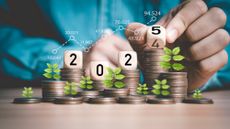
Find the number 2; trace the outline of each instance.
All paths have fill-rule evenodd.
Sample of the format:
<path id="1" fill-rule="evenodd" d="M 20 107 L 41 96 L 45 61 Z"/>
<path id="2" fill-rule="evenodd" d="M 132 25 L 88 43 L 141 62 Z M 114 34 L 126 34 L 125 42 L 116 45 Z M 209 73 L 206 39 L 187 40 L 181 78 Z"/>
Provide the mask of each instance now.
<path id="1" fill-rule="evenodd" d="M 125 64 L 127 66 L 131 66 L 133 64 L 130 64 L 131 56 L 131 54 L 127 54 L 124 56 L 129 58 L 128 59 Z"/>
<path id="2" fill-rule="evenodd" d="M 70 65 L 77 65 L 77 63 L 75 63 L 76 59 L 77 59 L 77 55 L 73 53 L 69 56 L 72 57 L 73 57 L 73 59 L 70 63 Z"/>

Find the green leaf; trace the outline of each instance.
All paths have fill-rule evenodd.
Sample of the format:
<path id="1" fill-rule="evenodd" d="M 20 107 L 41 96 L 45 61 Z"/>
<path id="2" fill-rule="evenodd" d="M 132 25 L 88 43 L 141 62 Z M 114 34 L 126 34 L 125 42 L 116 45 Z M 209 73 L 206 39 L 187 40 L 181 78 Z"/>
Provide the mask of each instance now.
<path id="1" fill-rule="evenodd" d="M 52 77 L 52 74 L 48 73 L 44 73 L 43 76 L 49 79 L 53 78 Z"/>
<path id="2" fill-rule="evenodd" d="M 71 90 L 71 95 L 76 95 L 77 93 L 77 91 L 75 90 Z"/>
<path id="3" fill-rule="evenodd" d="M 60 73 L 61 70 L 59 69 L 54 69 L 53 72 L 56 73 Z"/>
<path id="4" fill-rule="evenodd" d="M 88 81 L 90 81 L 91 80 L 90 76 L 87 76 L 86 79 Z"/>
<path id="5" fill-rule="evenodd" d="M 161 56 L 161 59 L 166 62 L 172 61 L 171 60 L 171 56 L 169 55 L 165 55 Z"/>
<path id="6" fill-rule="evenodd" d="M 166 90 L 170 88 L 170 86 L 168 85 L 164 85 L 163 84 L 162 89 Z"/>
<path id="7" fill-rule="evenodd" d="M 165 79 L 164 78 L 161 82 L 162 86 L 163 85 L 167 84 L 167 80 Z"/>
<path id="8" fill-rule="evenodd" d="M 80 88 L 83 89 L 87 88 L 86 87 L 86 85 L 82 84 L 80 84 Z"/>
<path id="9" fill-rule="evenodd" d="M 113 77 L 109 75 L 105 75 L 104 79 L 105 77 L 105 80 L 109 80 L 112 81 L 113 79 Z"/>
<path id="10" fill-rule="evenodd" d="M 160 85 L 153 85 L 153 88 L 158 90 L 161 89 Z"/>
<path id="11" fill-rule="evenodd" d="M 160 66 L 165 69 L 170 69 L 171 68 L 171 64 L 168 62 L 160 62 Z"/>
<path id="12" fill-rule="evenodd" d="M 113 70 L 109 67 L 107 67 L 108 74 L 112 75 L 113 74 Z"/>
<path id="13" fill-rule="evenodd" d="M 91 85 L 87 85 L 87 89 L 93 89 L 93 86 Z"/>
<path id="14" fill-rule="evenodd" d="M 126 85 L 124 83 L 120 81 L 116 81 L 114 84 L 115 87 L 118 88 L 122 88 Z"/>
<path id="15" fill-rule="evenodd" d="M 54 74 L 53 77 L 54 79 L 58 80 L 62 77 L 58 74 Z"/>
<path id="16" fill-rule="evenodd" d="M 148 91 L 143 91 L 142 93 L 143 95 L 147 95 L 148 93 Z"/>
<path id="17" fill-rule="evenodd" d="M 185 68 L 182 64 L 178 63 L 174 63 L 172 66 L 173 69 L 177 71 L 180 71 L 184 69 Z"/>
<path id="18" fill-rule="evenodd" d="M 147 87 L 147 84 L 145 83 L 141 86 L 146 87 Z"/>
<path id="19" fill-rule="evenodd" d="M 82 81 L 81 79 L 80 84 L 85 85 L 86 83 L 83 79 Z"/>
<path id="20" fill-rule="evenodd" d="M 87 84 L 93 84 L 93 81 L 89 80 L 91 81 L 87 81 Z"/>
<path id="21" fill-rule="evenodd" d="M 175 47 L 172 51 L 173 55 L 175 55 L 179 54 L 180 50 L 180 47 Z"/>
<path id="22" fill-rule="evenodd" d="M 59 68 L 58 67 L 58 64 L 53 64 L 52 68 L 55 69 Z"/>
<path id="23" fill-rule="evenodd" d="M 184 56 L 180 55 L 175 55 L 174 57 L 173 55 L 173 60 L 176 61 L 182 61 L 184 58 Z"/>
<path id="24" fill-rule="evenodd" d="M 152 93 L 156 95 L 160 95 L 160 90 L 155 89 L 151 91 L 153 92 Z"/>
<path id="25" fill-rule="evenodd" d="M 121 72 L 121 68 L 119 67 L 117 68 L 115 68 L 114 71 L 115 74 L 120 74 Z"/>
<path id="26" fill-rule="evenodd" d="M 126 77 L 122 74 L 117 74 L 116 76 L 115 74 L 115 79 L 120 80 L 122 80 Z"/>
<path id="27" fill-rule="evenodd" d="M 172 52 L 169 48 L 165 47 L 164 48 L 164 53 L 167 55 L 171 55 L 172 53 Z"/>
<path id="28" fill-rule="evenodd" d="M 52 73 L 52 69 L 48 68 L 44 70 L 46 73 Z"/>
<path id="29" fill-rule="evenodd" d="M 162 90 L 161 93 L 163 96 L 167 96 L 171 93 L 167 90 Z"/>
<path id="30" fill-rule="evenodd" d="M 161 85 L 161 81 L 157 79 L 155 79 L 155 83 L 159 85 Z"/>
<path id="31" fill-rule="evenodd" d="M 111 88 L 113 85 L 112 81 L 106 80 L 103 81 L 103 82 L 106 87 Z"/>
<path id="32" fill-rule="evenodd" d="M 47 62 L 47 67 L 50 69 L 52 69 L 52 65 L 48 63 Z"/>

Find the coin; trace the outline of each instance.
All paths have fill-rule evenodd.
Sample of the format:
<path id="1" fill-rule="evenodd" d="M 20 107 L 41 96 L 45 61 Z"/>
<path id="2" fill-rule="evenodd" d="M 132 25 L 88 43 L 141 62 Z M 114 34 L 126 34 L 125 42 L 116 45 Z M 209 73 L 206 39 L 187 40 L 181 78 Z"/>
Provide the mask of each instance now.
<path id="1" fill-rule="evenodd" d="M 56 98 L 54 101 L 55 104 L 81 104 L 83 101 L 83 97 L 59 97 L 61 98 Z"/>
<path id="2" fill-rule="evenodd" d="M 83 96 L 98 96 L 100 94 L 99 91 L 93 90 L 84 90 L 86 91 L 82 91 L 81 94 Z"/>
<path id="3" fill-rule="evenodd" d="M 214 103 L 212 99 L 204 98 L 196 99 L 191 97 L 189 98 L 182 99 L 184 100 L 181 102 L 185 103 L 196 104 L 213 104 Z"/>
<path id="4" fill-rule="evenodd" d="M 152 104 L 175 104 L 175 100 L 172 98 L 153 98 L 149 97 L 151 98 L 147 98 L 147 103 Z"/>
<path id="5" fill-rule="evenodd" d="M 104 89 L 103 94 L 103 96 L 112 97 L 127 96 L 129 92 L 130 91 L 126 88 L 117 89 L 113 88 L 109 88 L 111 89 Z"/>
<path id="6" fill-rule="evenodd" d="M 91 104 L 112 104 L 116 103 L 116 99 L 113 97 L 107 97 L 97 96 L 99 97 L 89 98 L 87 102 Z"/>
<path id="7" fill-rule="evenodd" d="M 117 98 L 117 102 L 123 104 L 141 104 L 145 103 L 145 97 L 139 96 L 126 96 L 124 97 L 119 97 Z"/>
<path id="8" fill-rule="evenodd" d="M 37 98 L 33 97 L 34 98 L 15 98 L 13 102 L 13 103 L 18 104 L 31 104 L 40 103 L 41 102 L 41 98 Z"/>

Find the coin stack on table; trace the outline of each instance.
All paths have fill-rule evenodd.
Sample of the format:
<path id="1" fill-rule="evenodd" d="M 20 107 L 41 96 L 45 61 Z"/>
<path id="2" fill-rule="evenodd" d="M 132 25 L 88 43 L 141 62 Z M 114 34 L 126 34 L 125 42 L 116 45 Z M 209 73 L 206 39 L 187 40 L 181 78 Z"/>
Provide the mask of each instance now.
<path id="1" fill-rule="evenodd" d="M 126 86 L 129 90 L 129 95 L 137 95 L 136 90 L 137 87 L 139 83 L 140 75 L 140 71 L 138 70 L 122 70 L 122 72 L 125 76 L 124 82 Z"/>
<path id="2" fill-rule="evenodd" d="M 167 79 L 167 83 L 170 87 L 170 89 L 171 97 L 172 97 L 177 101 L 175 102 L 180 102 L 187 96 L 188 82 L 187 76 L 187 72 L 164 72 L 166 73 L 162 73 L 161 76 L 163 79 Z"/>
<path id="3" fill-rule="evenodd" d="M 110 88 L 108 89 L 104 89 L 103 94 L 102 95 L 106 97 L 115 97 L 128 96 L 129 93 L 129 89 L 125 88 L 118 89 L 114 88 Z"/>
<path id="4" fill-rule="evenodd" d="M 166 72 L 166 70 L 161 67 L 160 64 L 161 60 L 161 56 L 165 55 L 164 54 L 164 52 L 162 48 L 148 48 L 150 49 L 145 49 L 143 55 L 143 68 L 144 68 L 143 72 L 145 80 L 145 81 L 147 84 L 150 90 L 151 90 L 153 84 L 155 79 L 159 79 L 160 75 L 162 72 Z"/>
<path id="5" fill-rule="evenodd" d="M 79 84 L 79 83 L 81 79 L 84 74 L 84 73 L 83 69 L 78 69 L 74 68 L 76 69 L 70 68 L 62 68 L 61 70 L 61 74 L 62 80 L 71 82 L 75 82 L 75 83 Z"/>
<path id="6" fill-rule="evenodd" d="M 43 80 L 41 84 L 42 86 L 42 93 L 43 101 L 50 102 L 54 100 L 56 98 L 62 97 L 65 96 L 64 91 L 64 87 L 66 82 L 64 81 L 55 81 L 47 80 Z"/>

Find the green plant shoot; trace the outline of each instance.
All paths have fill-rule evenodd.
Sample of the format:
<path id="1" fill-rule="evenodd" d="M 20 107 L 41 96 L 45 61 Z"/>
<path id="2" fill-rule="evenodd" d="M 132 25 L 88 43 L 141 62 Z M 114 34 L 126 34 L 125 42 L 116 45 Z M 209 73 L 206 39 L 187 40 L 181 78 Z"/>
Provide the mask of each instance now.
<path id="1" fill-rule="evenodd" d="M 22 92 L 22 96 L 26 98 L 32 98 L 33 94 L 33 92 L 32 87 L 24 87 L 24 90 Z"/>
<path id="2" fill-rule="evenodd" d="M 123 80 L 125 77 L 126 76 L 121 73 L 121 68 L 119 67 L 117 68 L 114 69 L 114 70 L 110 68 L 107 68 L 108 73 L 109 74 L 105 75 L 105 80 L 103 81 L 104 85 L 108 88 L 118 88 L 118 89 L 126 87 L 125 86 L 125 85 L 123 81 Z"/>
<path id="3" fill-rule="evenodd" d="M 82 76 L 82 78 L 80 82 L 80 88 L 84 90 L 91 90 L 95 87 L 93 87 L 93 82 L 89 76 L 84 77 L 86 76 Z"/>
<path id="4" fill-rule="evenodd" d="M 49 79 L 53 79 L 58 80 L 61 78 L 60 73 L 60 69 L 58 68 L 58 64 L 52 64 L 54 65 L 47 63 L 47 68 L 43 71 L 46 72 L 42 75 L 45 77 Z"/>
<path id="5" fill-rule="evenodd" d="M 65 96 L 66 95 L 73 95 L 71 96 L 76 95 L 77 95 L 77 84 L 74 82 L 66 82 L 64 89 Z"/>
<path id="6" fill-rule="evenodd" d="M 201 91 L 202 90 L 196 89 L 198 90 L 195 90 L 192 96 L 194 99 L 199 99 L 203 98 Z"/>
<path id="7" fill-rule="evenodd" d="M 141 95 L 146 95 L 150 92 L 148 92 L 148 88 L 146 83 L 142 84 L 138 84 L 137 91 L 138 94 Z"/>
<path id="8" fill-rule="evenodd" d="M 170 70 L 180 71 L 184 69 L 185 68 L 183 64 L 179 63 L 183 60 L 184 60 L 184 56 L 183 56 L 179 54 L 181 50 L 180 51 L 180 47 L 176 47 L 173 49 L 172 50 L 166 47 L 165 46 L 164 51 L 165 55 L 162 56 L 161 59 L 162 57 L 162 62 L 160 62 L 160 66 L 165 69 Z"/>
<path id="9" fill-rule="evenodd" d="M 170 94 L 169 90 L 170 86 L 168 85 L 167 84 L 167 80 L 165 79 L 161 80 L 155 79 L 155 84 L 151 87 L 155 88 L 152 90 L 152 93 L 158 96 L 169 96 Z"/>

